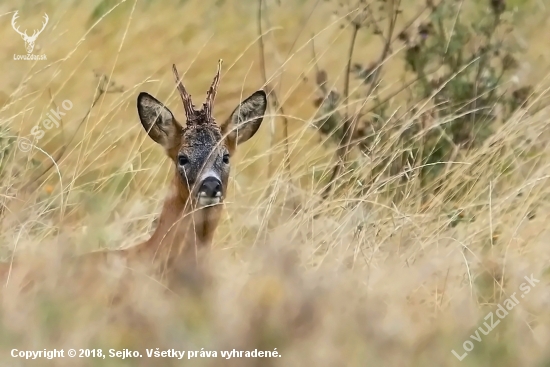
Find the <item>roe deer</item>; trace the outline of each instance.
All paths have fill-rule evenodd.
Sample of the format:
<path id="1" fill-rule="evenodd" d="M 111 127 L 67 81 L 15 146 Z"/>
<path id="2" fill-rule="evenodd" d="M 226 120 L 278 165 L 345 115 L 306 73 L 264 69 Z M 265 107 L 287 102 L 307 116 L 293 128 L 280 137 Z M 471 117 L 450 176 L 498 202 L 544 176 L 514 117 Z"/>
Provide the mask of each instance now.
<path id="1" fill-rule="evenodd" d="M 163 147 L 173 164 L 174 176 L 171 182 L 171 189 L 165 200 L 156 230 L 149 240 L 129 248 L 117 250 L 104 250 L 81 255 L 77 259 L 86 262 L 92 271 L 104 262 L 111 263 L 113 257 L 117 262 L 121 261 L 128 267 L 145 266 L 144 270 L 148 273 L 162 274 L 168 278 L 168 285 L 192 264 L 197 248 L 203 248 L 211 244 L 221 213 L 223 201 L 226 194 L 230 169 L 230 159 L 238 145 L 248 140 L 258 131 L 267 108 L 267 96 L 263 90 L 259 90 L 240 103 L 225 122 L 218 126 L 213 116 L 213 108 L 219 82 L 221 65 L 220 59 L 216 75 L 207 93 L 206 100 L 200 110 L 195 109 L 190 96 L 181 81 L 174 64 L 173 69 L 177 87 L 182 100 L 187 122 L 185 126 L 180 125 L 172 113 L 165 105 L 144 91 L 137 97 L 137 108 L 140 121 L 151 139 Z M 3 269 L 2 273 L 10 273 L 11 267 Z"/>

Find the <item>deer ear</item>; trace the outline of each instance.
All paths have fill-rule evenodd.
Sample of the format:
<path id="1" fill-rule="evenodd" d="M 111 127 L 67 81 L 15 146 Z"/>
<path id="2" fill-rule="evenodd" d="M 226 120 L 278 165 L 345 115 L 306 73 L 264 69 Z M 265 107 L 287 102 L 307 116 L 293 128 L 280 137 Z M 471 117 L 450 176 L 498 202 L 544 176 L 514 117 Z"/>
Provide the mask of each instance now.
<path id="1" fill-rule="evenodd" d="M 266 93 L 262 90 L 258 90 L 242 102 L 232 113 L 229 118 L 221 127 L 223 133 L 227 135 L 227 139 L 230 147 L 234 147 L 250 139 L 258 130 L 263 120 L 267 106 L 267 98 Z"/>
<path id="2" fill-rule="evenodd" d="M 139 94 L 137 101 L 137 106 L 139 117 L 144 128 L 152 140 L 164 147 L 167 150 L 174 148 L 179 143 L 179 139 L 181 135 L 182 129 L 181 125 L 176 121 L 171 111 L 159 101 L 147 93 L 143 92 Z"/>

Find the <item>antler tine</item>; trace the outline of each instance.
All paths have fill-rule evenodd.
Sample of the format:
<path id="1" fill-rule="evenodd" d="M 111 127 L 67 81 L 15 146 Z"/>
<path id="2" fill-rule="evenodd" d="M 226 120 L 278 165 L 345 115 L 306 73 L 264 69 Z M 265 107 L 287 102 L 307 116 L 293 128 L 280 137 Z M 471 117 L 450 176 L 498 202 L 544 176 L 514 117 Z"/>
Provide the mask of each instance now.
<path id="1" fill-rule="evenodd" d="M 195 111 L 194 106 L 192 102 L 191 96 L 186 90 L 184 86 L 181 81 L 180 77 L 175 64 L 173 64 L 173 71 L 176 81 L 177 88 L 180 94 L 185 110 L 186 116 L 188 120 L 195 115 Z"/>
<path id="2" fill-rule="evenodd" d="M 204 106 L 205 111 L 207 116 L 212 117 L 212 114 L 214 102 L 216 95 L 219 83 L 222 62 L 222 58 L 218 60 L 218 65 L 216 74 L 212 83 L 207 93 L 207 97 Z"/>
<path id="3" fill-rule="evenodd" d="M 42 33 L 42 32 L 45 28 L 48 23 L 49 19 L 48 15 L 46 14 L 44 14 L 44 21 L 42 25 L 42 27 L 39 31 L 37 30 L 36 29 L 37 35 L 41 33 Z"/>
<path id="4" fill-rule="evenodd" d="M 18 13 L 18 11 L 15 11 L 14 16 L 13 14 L 11 23 L 14 30 L 19 34 L 23 36 L 24 34 L 26 37 L 26 29 L 25 32 L 23 32 L 20 31 L 18 26 L 16 26 L 15 21 L 19 18 Z"/>
<path id="5" fill-rule="evenodd" d="M 15 21 L 19 18 L 18 11 L 15 11 L 12 17 L 12 24 L 14 27 L 15 29 Z"/>

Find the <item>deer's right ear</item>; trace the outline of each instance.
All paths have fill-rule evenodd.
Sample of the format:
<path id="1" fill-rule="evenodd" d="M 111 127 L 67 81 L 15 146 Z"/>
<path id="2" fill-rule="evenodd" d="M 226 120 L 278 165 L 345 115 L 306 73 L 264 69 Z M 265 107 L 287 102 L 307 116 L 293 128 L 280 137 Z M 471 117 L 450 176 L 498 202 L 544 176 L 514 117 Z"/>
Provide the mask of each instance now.
<path id="1" fill-rule="evenodd" d="M 137 107 L 139 116 L 142 124 L 147 133 L 154 141 L 162 146 L 167 150 L 174 148 L 180 141 L 182 129 L 181 125 L 176 121 L 171 111 L 159 101 L 147 93 L 143 92 L 139 94 L 137 101 Z"/>

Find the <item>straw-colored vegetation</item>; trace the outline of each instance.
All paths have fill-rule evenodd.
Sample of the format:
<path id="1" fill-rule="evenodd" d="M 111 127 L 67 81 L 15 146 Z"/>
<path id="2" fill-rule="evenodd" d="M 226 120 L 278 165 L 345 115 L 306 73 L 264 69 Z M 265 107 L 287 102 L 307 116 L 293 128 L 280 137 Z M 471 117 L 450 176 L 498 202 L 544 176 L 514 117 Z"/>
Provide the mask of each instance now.
<path id="1" fill-rule="evenodd" d="M 508 22 L 491 36 L 491 40 L 503 40 L 515 63 L 499 80 L 498 93 L 488 91 L 495 118 L 479 136 L 477 122 L 462 141 L 451 123 L 478 121 L 471 103 L 444 110 L 433 92 L 413 83 L 385 104 L 384 110 L 371 108 L 418 77 L 406 62 L 407 45 L 397 39 L 384 54 L 385 37 L 396 38 L 403 28 L 411 39 L 429 19 L 431 11 L 424 1 L 404 1 L 393 29 L 389 27 L 398 1 L 372 1 L 372 14 L 364 15 L 364 1 L 317 1 L 263 0 L 261 40 L 258 27 L 258 1 L 52 1 L 6 1 L 0 2 L 2 84 L 0 88 L 1 172 L 1 235 L 3 260 L 17 265 L 1 294 L 0 365 L 135 366 L 141 365 L 246 366 L 550 366 L 549 258 L 548 233 L 550 158 L 550 111 L 545 104 L 549 61 L 547 1 L 509 1 L 501 18 Z M 71 267 L 70 255 L 99 249 L 131 246 L 147 239 L 154 228 L 172 166 L 160 147 L 147 138 L 136 112 L 136 95 L 145 90 L 164 102 L 182 119 L 183 111 L 171 74 L 171 63 L 177 64 L 188 90 L 198 102 L 203 99 L 221 57 L 224 61 L 215 114 L 222 121 L 242 98 L 268 83 L 277 98 L 257 135 L 241 147 L 233 162 L 227 207 L 200 276 L 188 279 L 185 288 L 175 293 L 152 279 L 136 279 L 121 302 L 112 302 L 113 291 L 118 290 L 116 274 Z M 469 27 L 497 13 L 500 0 L 454 2 L 456 13 L 443 19 L 443 35 L 476 34 L 457 46 L 450 36 L 447 47 L 466 54 L 484 42 L 484 35 Z M 82 358 L 24 361 L 9 356 L 12 350 L 70 349 L 139 350 L 143 358 Z M 13 54 L 26 54 L 23 41 L 9 24 L 16 9 L 21 30 L 37 28 L 46 12 L 50 22 L 37 39 L 34 53 L 47 55 L 47 61 L 14 61 Z M 52 126 L 29 152 L 22 152 L 16 144 L 66 100 L 72 103 L 59 127 Z M 360 15 L 370 19 L 369 27 L 359 27 L 352 57 L 352 70 L 359 73 L 385 54 L 383 66 L 365 86 L 354 76 L 346 76 L 351 37 Z M 489 313 L 515 293 L 519 302 L 487 336 L 476 331 Z M 194 358 L 185 363 L 173 358 L 146 358 L 146 349 L 216 351 L 218 358 Z M 340 133 L 317 126 L 336 117 L 340 129 L 345 115 L 359 122 L 350 149 L 342 149 Z M 277 350 L 278 358 L 221 358 L 221 350 Z M 438 71 L 447 80 L 479 82 L 473 71 L 450 76 Z M 322 99 L 333 88 L 341 98 L 329 111 Z M 531 275 L 539 281 L 524 298 L 519 286 Z M 20 275 L 33 271 L 38 281 L 30 288 L 23 288 Z M 466 339 L 475 347 L 461 362 L 450 351 L 463 355 Z M 498 72 L 503 53 L 484 66 Z M 331 183 L 338 154 L 345 162 Z M 528 86 L 527 101 L 512 92 Z M 445 96 L 460 102 L 453 88 Z M 439 159 L 427 151 L 438 145 Z"/>

